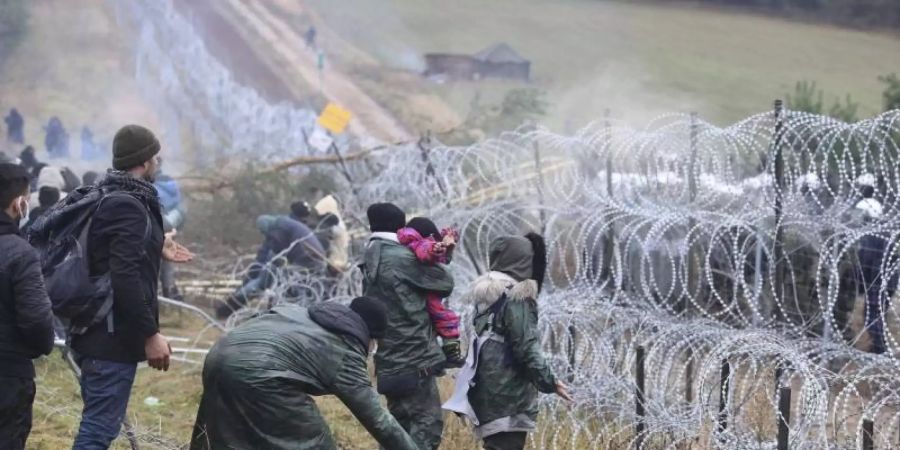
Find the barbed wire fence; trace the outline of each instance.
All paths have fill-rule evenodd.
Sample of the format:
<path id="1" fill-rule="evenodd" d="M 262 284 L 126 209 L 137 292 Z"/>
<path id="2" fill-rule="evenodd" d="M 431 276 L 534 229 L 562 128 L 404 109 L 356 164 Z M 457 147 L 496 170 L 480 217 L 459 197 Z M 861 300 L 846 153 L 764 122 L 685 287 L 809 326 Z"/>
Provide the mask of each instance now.
<path id="1" fill-rule="evenodd" d="M 570 408 L 549 397 L 543 399 L 544 414 L 556 423 L 533 436 L 541 448 L 580 448 L 616 440 L 640 448 L 889 448 L 900 445 L 900 408 L 896 382 L 898 322 L 892 299 L 898 267 L 896 197 L 900 112 L 895 111 L 852 125 L 780 108 L 721 129 L 690 115 L 669 115 L 638 131 L 607 119 L 568 137 L 532 127 L 466 148 L 405 145 L 347 163 L 340 194 L 349 223 L 363 224 L 366 205 L 389 199 L 414 214 L 459 227 L 463 237 L 452 269 L 458 286 L 449 303 L 469 322 L 473 306 L 465 303 L 466 286 L 486 267 L 489 240 L 504 234 L 543 230 L 549 242 L 550 278 L 540 301 L 542 340 L 556 370 L 570 383 L 577 402 Z M 272 271 L 276 281 L 261 300 L 231 319 L 226 328 L 241 318 L 293 297 L 298 285 L 306 291 L 301 303 L 348 300 L 361 292 L 358 270 L 335 280 L 313 272 Z M 886 303 L 878 317 L 884 322 L 887 352 L 879 355 L 859 350 L 869 339 L 859 309 L 866 302 L 858 275 L 862 270 L 857 254 L 864 236 L 880 236 L 886 243 L 877 289 Z M 859 209 L 861 180 L 871 180 L 884 211 L 880 217 L 865 217 Z M 354 256 L 359 259 L 364 233 L 359 232 Z"/>
<path id="2" fill-rule="evenodd" d="M 664 116 L 637 130 L 608 116 L 567 137 L 532 125 L 469 147 L 410 144 L 393 146 L 326 167 L 336 181 L 346 223 L 355 231 L 352 255 L 358 262 L 364 241 L 365 207 L 374 202 L 393 201 L 409 212 L 461 230 L 462 239 L 452 269 L 458 287 L 449 302 L 469 324 L 473 308 L 463 296 L 469 284 L 488 268 L 487 247 L 495 236 L 541 230 L 547 238 L 550 257 L 549 281 L 539 301 L 542 341 L 557 373 L 566 379 L 576 400 L 573 407 L 542 397 L 543 420 L 554 422 L 531 437 L 538 447 L 551 449 L 604 447 L 613 442 L 638 448 L 808 449 L 892 448 L 900 446 L 900 397 L 897 378 L 900 323 L 893 301 L 898 273 L 898 183 L 900 179 L 900 110 L 854 124 L 777 107 L 721 129 L 690 113 Z M 241 86 L 206 51 L 190 24 L 173 12 L 171 1 L 141 1 L 115 6 L 124 19 L 139 21 L 137 70 L 146 88 L 158 92 L 159 108 L 170 113 L 174 123 L 188 122 L 204 143 L 239 158 L 277 159 L 316 154 L 305 144 L 315 114 L 285 105 L 270 106 L 253 91 Z M 283 302 L 347 301 L 361 292 L 357 269 L 333 278 L 318 272 L 268 269 L 275 281 L 257 300 L 222 324 L 192 305 L 165 300 L 203 318 L 209 326 L 197 335 L 179 337 L 177 355 L 186 362 L 199 363 L 208 347 L 207 329 L 228 329 L 258 311 Z M 885 243 L 877 280 L 863 280 L 859 249 L 872 236 Z M 877 217 L 860 212 L 862 182 L 872 185 L 882 210 Z M 886 353 L 868 353 L 869 324 L 883 322 Z M 244 260 L 231 264 L 231 278 L 239 281 L 248 270 Z M 866 307 L 866 290 L 884 302 L 880 312 Z M 137 432 L 140 441 L 160 446 L 153 433 Z"/>

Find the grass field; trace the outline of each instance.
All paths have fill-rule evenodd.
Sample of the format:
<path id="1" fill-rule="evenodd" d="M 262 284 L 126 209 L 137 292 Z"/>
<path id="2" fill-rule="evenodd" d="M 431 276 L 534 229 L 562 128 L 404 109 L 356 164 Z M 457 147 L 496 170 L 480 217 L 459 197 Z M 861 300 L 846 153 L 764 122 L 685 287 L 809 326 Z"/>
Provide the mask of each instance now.
<path id="1" fill-rule="evenodd" d="M 831 97 L 850 95 L 861 104 L 860 114 L 867 117 L 881 111 L 882 85 L 876 80 L 879 75 L 900 71 L 900 40 L 896 36 L 793 22 L 779 19 L 686 7 L 636 5 L 600 0 L 461 0 L 439 3 L 415 0 L 374 1 L 370 0 L 307 0 L 303 2 L 343 39 L 360 48 L 388 67 L 413 70 L 422 69 L 421 55 L 428 52 L 473 53 L 497 42 L 507 42 L 532 62 L 533 85 L 547 90 L 552 110 L 547 123 L 556 128 L 576 127 L 601 116 L 607 107 L 617 116 L 643 122 L 661 113 L 695 110 L 716 123 L 724 125 L 769 108 L 773 99 L 786 95 L 798 80 L 814 80 Z M 469 82 L 438 86 L 424 84 L 418 88 L 436 92 L 453 106 L 464 111 L 476 91 L 485 99 L 497 98 L 496 91 L 510 85 L 494 83 L 482 86 Z"/>
<path id="2" fill-rule="evenodd" d="M 172 450 L 182 448 L 189 442 L 202 390 L 201 377 L 202 365 L 175 362 L 169 372 L 162 373 L 145 367 L 139 369 L 129 405 L 127 417 L 134 425 L 143 449 Z M 54 450 L 70 448 L 77 432 L 82 404 L 77 381 L 58 351 L 36 362 L 37 392 L 34 410 L 34 424 L 27 448 L 35 450 Z M 347 450 L 368 450 L 376 448 L 377 444 L 357 421 L 346 407 L 334 397 L 327 396 L 315 398 L 340 448 Z M 478 448 L 470 432 L 458 421 L 448 417 L 442 450 L 466 450 Z M 202 327 L 202 323 L 186 315 L 182 316 L 169 313 L 163 315 L 161 326 L 168 335 L 190 336 Z M 441 389 L 446 397 L 452 389 L 452 380 L 448 377 L 442 380 Z M 113 449 L 122 450 L 130 448 L 126 439 L 120 437 L 114 444 Z M 144 402 L 149 396 L 159 399 L 159 406 L 149 406 Z M 212 332 L 202 339 L 214 339 Z"/>

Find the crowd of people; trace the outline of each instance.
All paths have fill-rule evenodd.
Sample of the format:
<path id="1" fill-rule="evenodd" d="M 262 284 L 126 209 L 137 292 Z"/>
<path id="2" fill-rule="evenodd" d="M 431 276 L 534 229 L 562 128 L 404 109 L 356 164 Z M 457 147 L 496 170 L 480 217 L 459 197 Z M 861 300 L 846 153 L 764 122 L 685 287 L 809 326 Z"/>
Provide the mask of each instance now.
<path id="1" fill-rule="evenodd" d="M 371 234 L 363 260 L 364 293 L 346 306 L 333 300 L 305 307 L 284 302 L 236 326 L 216 343 L 206 358 L 203 371 L 203 391 L 190 448 L 337 448 L 312 396 L 337 395 L 382 446 L 389 449 L 438 449 L 443 433 L 443 409 L 469 416 L 486 449 L 521 449 L 536 424 L 538 392 L 554 393 L 569 400 L 565 386 L 555 378 L 540 350 L 537 303 L 547 262 L 541 236 L 497 238 L 490 250 L 491 271 L 475 282 L 469 295 L 478 306 L 473 325 L 479 336 L 468 345 L 468 360 L 460 342 L 460 317 L 444 304 L 455 285 L 448 267 L 460 235 L 452 229 L 440 230 L 430 218 L 411 218 L 394 204 L 382 203 L 368 207 Z M 147 128 L 129 124 L 116 133 L 112 147 L 112 168 L 103 175 L 87 172 L 77 184 L 61 169 L 39 163 L 32 148 L 22 152 L 17 161 L 0 163 L 0 247 L 7 256 L 0 265 L 0 448 L 25 449 L 35 392 L 33 360 L 52 351 L 60 322 L 64 327 L 67 346 L 81 371 L 82 416 L 73 449 L 107 449 L 120 433 L 139 362 L 161 371 L 168 371 L 173 350 L 159 328 L 159 295 L 179 298 L 172 265 L 191 261 L 194 255 L 174 240 L 175 232 L 186 220 L 176 181 L 161 173 L 160 141 Z M 260 216 L 256 224 L 264 239 L 257 256 L 257 266 L 219 314 L 226 315 L 271 283 L 272 270 L 316 270 L 331 275 L 349 269 L 349 236 L 335 199 L 329 196 L 311 206 L 303 201 L 292 204 L 290 214 Z M 457 366 L 470 382 L 457 384 L 465 404 L 441 405 L 436 379 Z M 377 387 L 373 387 L 366 366 L 373 352 Z"/>
<path id="2" fill-rule="evenodd" d="M 69 134 L 60 118 L 55 116 L 50 118 L 43 128 L 45 135 L 44 142 L 47 153 L 51 159 L 64 159 L 70 157 Z M 16 108 L 12 108 L 4 119 L 7 129 L 7 142 L 16 145 L 24 145 L 26 120 Z M 82 161 L 93 162 L 101 160 L 105 154 L 103 148 L 95 142 L 94 135 L 89 127 L 83 126 L 80 133 L 81 149 L 80 156 Z"/>

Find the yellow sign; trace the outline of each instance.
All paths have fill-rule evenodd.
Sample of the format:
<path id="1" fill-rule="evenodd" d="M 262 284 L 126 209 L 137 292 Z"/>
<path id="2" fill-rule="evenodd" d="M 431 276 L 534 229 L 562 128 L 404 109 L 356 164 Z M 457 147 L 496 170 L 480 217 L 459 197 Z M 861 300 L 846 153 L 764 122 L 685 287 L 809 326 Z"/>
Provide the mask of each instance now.
<path id="1" fill-rule="evenodd" d="M 345 130 L 352 116 L 351 112 L 338 106 L 333 103 L 329 103 L 322 112 L 318 119 L 318 124 L 324 128 L 335 134 L 340 134 Z"/>

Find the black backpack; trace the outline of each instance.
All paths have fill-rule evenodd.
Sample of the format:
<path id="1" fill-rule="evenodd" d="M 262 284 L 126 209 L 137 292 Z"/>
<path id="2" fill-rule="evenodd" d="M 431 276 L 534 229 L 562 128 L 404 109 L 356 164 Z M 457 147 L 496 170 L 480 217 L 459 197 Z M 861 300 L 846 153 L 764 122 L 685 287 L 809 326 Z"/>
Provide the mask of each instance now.
<path id="1" fill-rule="evenodd" d="M 85 186 L 77 189 L 39 218 L 28 232 L 28 242 L 38 250 L 46 289 L 56 315 L 68 323 L 70 334 L 82 334 L 90 327 L 106 320 L 108 332 L 113 333 L 112 313 L 113 297 L 109 273 L 94 276 L 90 275 L 88 248 L 88 234 L 94 215 L 104 200 L 112 196 L 128 196 L 123 192 L 108 192 L 96 186 Z M 148 215 L 145 240 L 150 238 L 151 223 Z"/>

